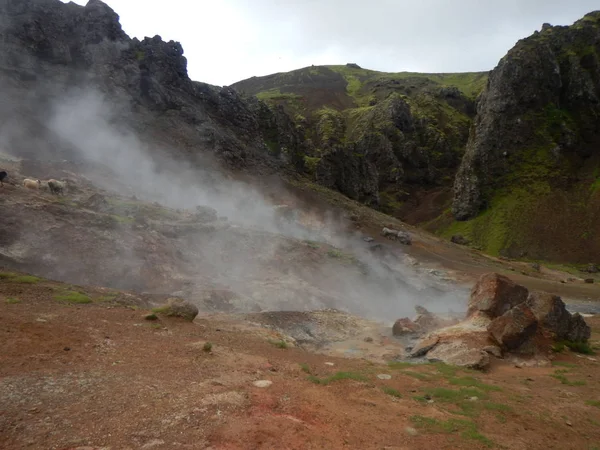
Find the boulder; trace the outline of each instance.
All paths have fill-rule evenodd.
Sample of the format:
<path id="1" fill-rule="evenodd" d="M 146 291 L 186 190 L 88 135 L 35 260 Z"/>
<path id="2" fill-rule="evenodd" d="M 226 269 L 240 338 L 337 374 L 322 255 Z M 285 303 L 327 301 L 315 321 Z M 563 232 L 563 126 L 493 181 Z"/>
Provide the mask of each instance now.
<path id="1" fill-rule="evenodd" d="M 423 339 L 416 344 L 412 349 L 410 355 L 412 357 L 420 357 L 425 355 L 439 343 L 440 337 L 433 335 L 434 336 L 429 336 Z"/>
<path id="2" fill-rule="evenodd" d="M 588 278 L 583 281 L 587 284 L 592 284 L 594 283 L 594 279 L 592 278 Z"/>
<path id="3" fill-rule="evenodd" d="M 471 242 L 468 239 L 461 235 L 453 235 L 451 238 L 451 242 L 460 245 L 467 245 Z"/>
<path id="4" fill-rule="evenodd" d="M 492 319 L 501 316 L 513 307 L 526 301 L 528 296 L 528 290 L 524 287 L 517 284 L 508 278 L 496 273 L 488 273 L 481 276 L 472 290 L 468 306 L 467 317 L 470 317 L 479 311 L 484 313 Z"/>
<path id="5" fill-rule="evenodd" d="M 494 340 L 510 351 L 518 348 L 530 339 L 535 334 L 538 327 L 538 323 L 535 315 L 525 303 L 521 303 L 508 311 L 501 316 L 493 319 L 487 328 Z"/>
<path id="6" fill-rule="evenodd" d="M 528 297 L 527 302 L 527 306 L 533 313 L 542 328 L 552 333 L 555 339 L 566 339 L 570 329 L 572 318 L 561 298 L 555 295 L 538 292 L 531 292 Z"/>
<path id="7" fill-rule="evenodd" d="M 192 322 L 199 312 L 198 308 L 193 304 L 189 302 L 179 298 L 169 298 L 166 304 L 155 309 L 154 312 L 167 315 L 168 316 L 181 317 Z"/>
<path id="8" fill-rule="evenodd" d="M 432 362 L 441 361 L 445 364 L 481 370 L 488 367 L 490 361 L 488 353 L 484 351 L 476 346 L 472 346 L 462 340 L 459 339 L 440 343 L 427 353 L 427 359 Z"/>
<path id="9" fill-rule="evenodd" d="M 590 338 L 591 334 L 591 330 L 585 321 L 583 317 L 578 313 L 576 313 L 571 316 L 571 319 L 568 333 L 567 334 L 565 339 L 576 342 L 586 341 Z"/>
<path id="10" fill-rule="evenodd" d="M 397 235 L 397 239 L 401 244 L 406 245 L 411 245 L 412 243 L 412 239 L 410 234 L 406 232 L 400 231 L 399 231 Z"/>
<path id="11" fill-rule="evenodd" d="M 408 318 L 402 318 L 397 320 L 394 324 L 392 328 L 393 335 L 397 336 L 401 336 L 409 334 L 415 334 L 421 331 L 419 325 L 418 325 Z"/>

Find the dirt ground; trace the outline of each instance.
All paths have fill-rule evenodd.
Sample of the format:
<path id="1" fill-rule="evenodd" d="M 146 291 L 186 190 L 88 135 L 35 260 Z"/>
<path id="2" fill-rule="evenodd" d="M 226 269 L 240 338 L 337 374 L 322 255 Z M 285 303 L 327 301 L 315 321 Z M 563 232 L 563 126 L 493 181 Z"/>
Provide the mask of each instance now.
<path id="1" fill-rule="evenodd" d="M 566 353 L 557 354 L 552 367 L 518 368 L 499 359 L 488 373 L 477 373 L 440 365 L 375 364 L 364 360 L 315 354 L 273 340 L 230 323 L 200 316 L 192 324 L 181 319 L 160 317 L 157 322 L 143 319 L 149 311 L 140 306 L 115 304 L 113 293 L 29 278 L 0 279 L 0 339 L 3 351 L 0 355 L 0 448 L 5 449 L 275 449 L 465 449 L 494 448 L 521 449 L 597 449 L 600 444 L 600 357 Z M 59 301 L 66 288 L 89 296 L 93 303 L 74 303 L 80 297 Z M 593 329 L 592 342 L 600 341 L 600 317 L 586 318 Z M 255 387 L 253 382 L 260 380 L 273 382 L 266 388 Z M 203 351 L 206 342 L 212 343 L 212 352 Z M 390 379 L 379 379 L 378 374 L 390 375 Z"/>

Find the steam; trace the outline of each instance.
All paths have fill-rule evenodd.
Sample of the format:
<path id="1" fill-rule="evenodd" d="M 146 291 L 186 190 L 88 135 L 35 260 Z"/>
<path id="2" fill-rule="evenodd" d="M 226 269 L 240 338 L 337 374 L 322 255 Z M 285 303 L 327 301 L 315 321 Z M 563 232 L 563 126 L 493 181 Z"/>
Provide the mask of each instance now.
<path id="1" fill-rule="evenodd" d="M 219 216 L 226 217 L 229 226 L 208 232 L 199 232 L 171 241 L 170 248 L 161 249 L 166 254 L 178 254 L 186 263 L 164 275 L 169 282 L 187 280 L 190 299 L 204 300 L 216 290 L 230 291 L 235 294 L 235 309 L 304 310 L 328 307 L 386 321 L 414 313 L 414 305 L 421 304 L 435 312 L 459 311 L 464 309 L 464 293 L 444 290 L 405 263 L 401 255 L 374 256 L 360 237 L 346 231 L 346 224 L 327 211 L 318 213 L 322 223 L 318 229 L 291 222 L 282 224 L 277 218 L 273 203 L 249 183 L 235 180 L 221 172 L 207 149 L 198 148 L 195 164 L 175 159 L 178 149 L 151 142 L 149 138 L 137 134 L 123 124 L 132 114 L 126 106 L 109 101 L 95 90 L 74 90 L 54 103 L 47 124 L 48 129 L 73 148 L 76 156 L 97 168 L 85 174 L 96 186 L 121 195 L 134 196 L 147 202 L 157 202 L 170 208 L 194 210 L 198 206 L 207 206 L 216 210 Z M 138 237 L 133 234 L 119 238 L 119 253 L 115 255 L 124 272 L 139 270 L 145 265 L 162 263 L 157 255 L 156 261 L 142 261 L 136 252 Z M 316 263 L 307 256 L 307 240 L 333 245 L 341 249 L 323 263 Z M 292 194 L 283 192 L 281 197 L 292 198 Z"/>

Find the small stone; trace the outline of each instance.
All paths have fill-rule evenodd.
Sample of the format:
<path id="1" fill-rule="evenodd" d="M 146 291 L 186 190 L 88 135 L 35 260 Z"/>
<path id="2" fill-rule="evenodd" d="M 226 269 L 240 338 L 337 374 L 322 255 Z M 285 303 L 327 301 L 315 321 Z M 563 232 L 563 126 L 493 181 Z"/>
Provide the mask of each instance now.
<path id="1" fill-rule="evenodd" d="M 271 386 L 272 385 L 272 381 L 268 380 L 259 380 L 253 382 L 253 385 L 260 388 L 266 388 Z"/>
<path id="2" fill-rule="evenodd" d="M 432 400 L 428 400 L 429 405 L 430 404 L 433 404 L 434 402 L 434 400 L 430 399 Z"/>
<path id="3" fill-rule="evenodd" d="M 373 342 L 373 338 L 371 337 L 366 337 L 365 339 L 364 337 L 364 342 L 370 343 Z"/>
<path id="4" fill-rule="evenodd" d="M 473 396 L 469 398 L 469 401 L 474 402 L 479 400 L 477 396 Z"/>
<path id="5" fill-rule="evenodd" d="M 69 347 L 64 347 L 63 351 L 64 350 L 65 351 L 69 351 L 72 349 Z"/>
<path id="6" fill-rule="evenodd" d="M 588 278 L 583 281 L 587 284 L 592 284 L 594 283 L 594 279 L 590 278 Z"/>
<path id="7" fill-rule="evenodd" d="M 519 369 L 523 368 L 523 365 L 520 363 L 518 363 L 514 365 L 515 368 L 519 368 Z"/>
<path id="8" fill-rule="evenodd" d="M 431 400 L 431 396 L 428 394 L 427 393 L 424 397 L 424 399 L 429 400 Z"/>
<path id="9" fill-rule="evenodd" d="M 378 374 L 377 377 L 378 379 L 385 380 L 390 380 L 392 378 L 391 375 L 387 374 Z"/>
<path id="10" fill-rule="evenodd" d="M 569 421 L 567 421 L 565 422 L 567 426 L 572 427 L 572 423 Z"/>
<path id="11" fill-rule="evenodd" d="M 330 366 L 334 366 L 334 363 L 330 362 L 325 362 L 325 365 Z"/>
<path id="12" fill-rule="evenodd" d="M 533 378 L 529 377 L 525 379 L 528 381 L 532 382 L 535 380 Z"/>
<path id="13" fill-rule="evenodd" d="M 412 436 L 416 436 L 418 433 L 416 429 L 411 427 L 406 427 L 405 430 L 406 433 Z"/>
<path id="14" fill-rule="evenodd" d="M 158 316 L 156 314 L 152 313 L 144 316 L 144 319 L 150 321 L 154 321 L 158 320 Z"/>

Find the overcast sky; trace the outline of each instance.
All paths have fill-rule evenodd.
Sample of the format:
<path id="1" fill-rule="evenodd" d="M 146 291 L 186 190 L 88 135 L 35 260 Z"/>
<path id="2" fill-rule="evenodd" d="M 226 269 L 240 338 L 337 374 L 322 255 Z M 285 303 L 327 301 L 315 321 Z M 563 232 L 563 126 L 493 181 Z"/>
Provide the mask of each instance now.
<path id="1" fill-rule="evenodd" d="M 268 0 L 104 0 L 120 15 L 122 27 L 131 37 L 160 36 L 165 40 L 175 40 L 182 43 L 188 62 L 188 72 L 192 79 L 218 85 L 227 85 L 245 78 L 292 70 L 311 65 L 356 63 L 365 68 L 388 71 L 451 72 L 491 70 L 502 56 L 520 39 L 540 29 L 544 21 L 556 25 L 570 25 L 588 12 L 600 8 L 599 0 Z M 86 4 L 88 0 L 75 0 L 80 4 Z"/>

